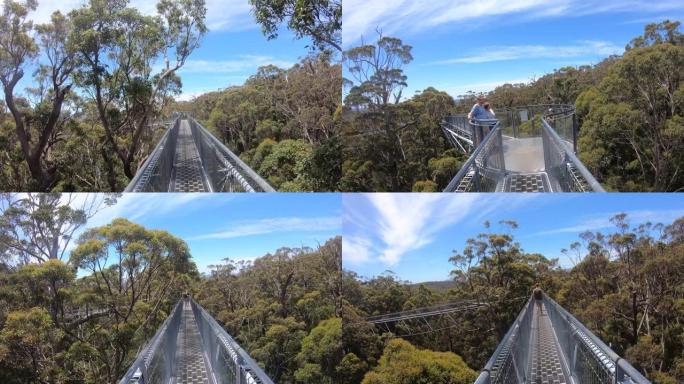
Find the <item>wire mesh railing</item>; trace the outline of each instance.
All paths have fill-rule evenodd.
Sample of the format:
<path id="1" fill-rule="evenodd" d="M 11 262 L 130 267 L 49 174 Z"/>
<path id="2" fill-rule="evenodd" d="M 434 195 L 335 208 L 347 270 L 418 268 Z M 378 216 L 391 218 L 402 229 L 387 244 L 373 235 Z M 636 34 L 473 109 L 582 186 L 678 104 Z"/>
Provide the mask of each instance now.
<path id="1" fill-rule="evenodd" d="M 208 178 L 213 191 L 224 192 L 244 191 L 249 192 L 274 192 L 275 190 L 264 180 L 235 154 L 224 145 L 205 128 L 193 118 L 189 118 L 193 137 L 203 165 L 204 171 Z"/>
<path id="2" fill-rule="evenodd" d="M 500 190 L 506 175 L 502 132 L 500 123 L 494 121 L 489 120 L 485 121 L 475 121 L 471 123 L 472 127 L 473 136 L 478 144 L 471 156 L 461 168 L 445 189 L 446 192 L 492 192 Z"/>
<path id="3" fill-rule="evenodd" d="M 550 322 L 561 353 L 572 382 L 584 384 L 649 384 L 650 382 L 632 366 L 613 351 L 573 316 L 558 304 L 544 294 L 542 301 Z M 530 358 L 533 346 L 530 342 L 532 338 L 535 298 L 530 298 L 507 333 L 502 340 L 476 380 L 475 384 L 522 384 L 530 382 L 531 370 Z"/>
<path id="4" fill-rule="evenodd" d="M 126 188 L 124 192 L 166 192 L 170 190 L 173 180 L 178 138 L 181 123 L 186 120 L 192 133 L 192 139 L 198 153 L 203 181 L 209 191 L 218 192 L 274 192 L 275 190 L 262 178 L 236 155 L 193 118 L 183 114 L 174 113 L 173 122 L 164 134 L 155 148 Z"/>
<path id="5" fill-rule="evenodd" d="M 496 120 L 469 120 L 466 115 L 447 116 L 442 122 L 441 127 L 452 146 L 471 155 L 456 175 L 444 190 L 446 192 L 489 192 L 502 191 L 508 188 L 507 179 L 514 180 L 521 175 L 541 175 L 543 180 L 549 179 L 544 189 L 559 192 L 604 192 L 603 188 L 576 156 L 577 140 L 577 125 L 574 107 L 570 105 L 534 105 L 500 110 L 496 114 Z M 511 156 L 512 165 L 519 164 L 510 171 L 505 168 L 505 156 Z M 527 148 L 531 145 L 544 147 L 538 152 L 530 152 Z M 520 164 L 526 164 L 531 170 L 520 169 Z M 496 135 L 487 135 L 493 125 Z M 529 165 L 543 162 L 543 170 L 537 165 Z M 530 139 L 534 141 L 518 141 L 514 139 Z M 520 150 L 515 151 L 516 145 L 520 146 Z"/>
<path id="6" fill-rule="evenodd" d="M 204 356 L 206 356 L 211 372 L 206 372 L 214 379 L 210 382 L 218 384 L 273 384 L 272 380 L 267 376 L 259 366 L 217 322 L 197 303 L 193 299 L 186 297 L 178 302 L 170 315 L 152 338 L 140 351 L 134 362 L 118 384 L 151 384 L 170 383 L 172 379 L 178 375 L 178 335 L 180 331 L 184 302 L 189 303 L 199 332 Z"/>
<path id="7" fill-rule="evenodd" d="M 171 181 L 175 157 L 176 146 L 181 116 L 180 114 L 174 114 L 172 121 L 162 137 L 152 152 L 148 157 L 126 188 L 124 192 L 144 192 L 167 191 Z"/>
<path id="8" fill-rule="evenodd" d="M 545 119 L 542 122 L 542 135 L 545 170 L 548 175 L 552 190 L 568 192 L 606 192 L 600 184 L 576 156 L 568 144 L 566 140 L 562 139 Z"/>
<path id="9" fill-rule="evenodd" d="M 135 360 L 118 384 L 145 384 L 168 383 L 173 376 L 174 372 L 177 346 L 177 335 L 180 329 L 182 313 L 182 301 L 178 301 L 171 314 L 165 321 L 153 337 L 141 350 Z"/>
<path id="10" fill-rule="evenodd" d="M 527 382 L 530 351 L 530 344 L 529 342 L 531 334 L 533 311 L 532 299 L 531 297 L 510 328 L 483 369 L 475 383 L 478 384 L 506 384 L 523 383 Z"/>
<path id="11" fill-rule="evenodd" d="M 213 370 L 213 374 L 218 384 L 273 384 L 272 380 L 267 376 L 259 366 L 238 344 L 208 313 L 208 312 L 192 299 L 192 307 L 202 340 L 203 348 L 208 357 Z"/>
<path id="12" fill-rule="evenodd" d="M 570 373 L 576 383 L 589 384 L 604 384 L 608 383 L 623 384 L 646 384 L 650 382 L 630 364 L 619 356 L 573 316 L 548 296 L 544 295 L 544 303 L 559 343 L 560 348 L 566 359 Z"/>

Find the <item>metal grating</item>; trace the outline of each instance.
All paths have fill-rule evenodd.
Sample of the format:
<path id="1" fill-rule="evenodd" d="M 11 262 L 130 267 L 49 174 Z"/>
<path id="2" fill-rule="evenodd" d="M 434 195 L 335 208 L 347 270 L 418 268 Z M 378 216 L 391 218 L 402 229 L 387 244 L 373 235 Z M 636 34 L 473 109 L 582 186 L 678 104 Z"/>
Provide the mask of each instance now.
<path id="1" fill-rule="evenodd" d="M 533 326 L 532 353 L 530 361 L 530 376 L 532 384 L 565 384 L 568 382 L 562 366 L 558 345 L 553 327 L 543 304 L 541 300 L 535 304 Z"/>
<path id="2" fill-rule="evenodd" d="M 177 342 L 179 349 L 176 356 L 176 384 L 211 384 L 207 372 L 210 371 L 204 357 L 200 335 L 190 303 L 186 301 L 183 305 L 182 320 Z"/>
<path id="3" fill-rule="evenodd" d="M 172 180 L 172 187 L 169 189 L 173 192 L 207 192 L 207 188 L 205 184 L 201 160 L 191 131 L 190 126 L 187 120 L 182 120 L 180 124 L 174 166 L 174 174 Z"/>
<path id="4" fill-rule="evenodd" d="M 549 183 L 547 173 L 530 173 L 528 174 L 511 174 L 507 177 L 505 191 L 508 192 L 551 192 L 550 184 Z"/>

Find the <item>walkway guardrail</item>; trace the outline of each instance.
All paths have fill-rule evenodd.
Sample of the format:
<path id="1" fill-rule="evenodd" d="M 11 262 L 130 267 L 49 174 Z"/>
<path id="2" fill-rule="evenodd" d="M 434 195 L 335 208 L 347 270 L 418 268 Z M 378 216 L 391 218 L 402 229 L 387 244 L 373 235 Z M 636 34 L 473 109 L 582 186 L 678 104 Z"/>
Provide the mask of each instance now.
<path id="1" fill-rule="evenodd" d="M 447 116 L 441 123 L 441 127 L 449 142 L 456 148 L 471 155 L 444 190 L 446 192 L 492 192 L 508 190 L 506 181 L 522 175 L 538 174 L 548 179 L 548 187 L 555 192 L 605 192 L 600 184 L 576 156 L 577 140 L 577 124 L 574 107 L 570 105 L 535 105 L 531 106 L 506 109 L 497 112 L 497 120 L 475 120 L 469 121 L 466 115 Z M 507 170 L 505 166 L 505 155 L 514 145 L 524 145 L 514 139 L 524 139 L 539 138 L 543 148 L 534 157 L 540 164 L 543 159 L 544 170 L 528 172 Z M 486 127 L 495 126 L 489 135 Z"/>
<path id="2" fill-rule="evenodd" d="M 630 364 L 619 356 L 572 315 L 549 297 L 544 294 L 544 302 L 561 349 L 567 360 L 569 371 L 576 383 L 599 384 L 607 383 L 626 384 L 650 384 L 650 382 Z"/>
<path id="3" fill-rule="evenodd" d="M 172 173 L 175 157 L 175 150 L 181 118 L 180 114 L 174 114 L 174 118 L 166 131 L 152 152 L 148 157 L 124 191 L 125 192 L 144 192 L 167 191 L 172 177 Z"/>
<path id="4" fill-rule="evenodd" d="M 214 379 L 216 384 L 273 384 L 272 380 L 267 376 L 259 366 L 216 321 L 209 313 L 191 298 L 184 298 L 177 303 L 172 312 L 149 342 L 141 349 L 136 359 L 118 384 L 150 384 L 169 383 L 176 373 L 177 336 L 180 330 L 183 308 L 183 300 L 189 300 L 199 331 L 204 352 L 208 358 L 212 370 L 210 374 Z"/>
<path id="5" fill-rule="evenodd" d="M 620 357 L 565 309 L 544 294 L 543 303 L 552 325 L 561 352 L 567 364 L 568 372 L 574 383 L 583 384 L 650 384 L 650 381 L 641 374 L 628 362 Z M 531 365 L 529 359 L 531 352 L 530 343 L 535 299 L 531 297 L 510 328 L 481 372 L 475 384 L 521 384 L 529 382 Z"/>
<path id="6" fill-rule="evenodd" d="M 222 191 L 231 192 L 241 190 L 249 192 L 274 192 L 275 190 L 235 154 L 224 145 L 205 128 L 193 118 L 189 118 L 194 139 L 205 171 L 214 191 Z"/>
<path id="7" fill-rule="evenodd" d="M 501 124 L 495 121 L 489 120 L 484 121 L 476 121 L 472 124 L 473 137 L 479 143 L 470 157 L 445 189 L 446 192 L 493 192 L 501 189 L 506 173 L 503 148 L 503 141 Z"/>
<path id="8" fill-rule="evenodd" d="M 207 311 L 193 300 L 192 307 L 201 336 L 204 350 L 207 354 L 212 367 L 214 376 L 219 384 L 235 383 L 240 384 L 273 384 L 272 380 L 267 376 L 259 366 L 217 322 L 209 315 Z"/>
<path id="9" fill-rule="evenodd" d="M 530 345 L 529 341 L 531 336 L 533 309 L 533 299 L 530 298 L 508 331 L 483 369 L 475 384 L 520 384 L 525 383 L 529 374 L 528 369 L 529 365 Z"/>
<path id="10" fill-rule="evenodd" d="M 210 191 L 221 192 L 235 192 L 239 191 L 252 192 L 274 192 L 275 190 L 262 178 L 236 155 L 193 118 L 185 114 L 173 113 L 173 120 L 155 148 L 140 168 L 133 179 L 126 188 L 124 192 L 167 192 L 174 176 L 174 169 L 176 150 L 181 121 L 187 119 L 191 129 L 195 146 L 198 152 L 203 172 L 209 185 L 207 186 Z"/>
<path id="11" fill-rule="evenodd" d="M 140 351 L 136 359 L 122 379 L 119 382 L 119 384 L 145 384 L 168 383 L 174 373 L 174 364 L 177 347 L 177 336 L 180 327 L 182 314 L 182 301 L 178 301 L 171 314 L 164 322 L 152 338 Z"/>
<path id="12" fill-rule="evenodd" d="M 545 169 L 548 175 L 553 190 L 569 192 L 606 192 L 600 184 L 578 158 L 572 150 L 544 118 L 542 120 L 542 136 L 544 156 Z"/>

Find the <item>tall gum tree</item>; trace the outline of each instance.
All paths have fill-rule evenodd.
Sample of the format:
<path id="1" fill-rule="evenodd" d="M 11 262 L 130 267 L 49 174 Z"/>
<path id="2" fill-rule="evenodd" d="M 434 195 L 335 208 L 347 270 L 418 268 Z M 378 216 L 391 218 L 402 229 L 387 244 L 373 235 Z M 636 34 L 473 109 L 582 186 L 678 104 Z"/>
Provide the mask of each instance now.
<path id="1" fill-rule="evenodd" d="M 128 0 L 90 0 L 88 5 L 71 13 L 75 26 L 73 33 L 79 37 L 77 47 L 81 64 L 77 72 L 79 84 L 85 88 L 97 106 L 97 110 L 109 144 L 122 165 L 124 174 L 131 180 L 134 176 L 138 161 L 144 156 L 143 139 L 150 122 L 161 109 L 167 96 L 180 91 L 180 80 L 176 74 L 185 64 L 192 52 L 199 47 L 200 40 L 207 31 L 205 23 L 206 9 L 204 0 L 161 0 L 157 5 L 157 16 L 143 16 L 137 10 L 128 7 Z"/>
<path id="2" fill-rule="evenodd" d="M 58 12 L 53 13 L 50 23 L 36 26 L 27 18 L 29 12 L 37 8 L 37 0 L 28 0 L 22 3 L 9 0 L 4 3 L 3 12 L 0 18 L 0 28 L 3 32 L 0 36 L 0 81 L 3 87 L 5 102 L 14 120 L 15 132 L 20 145 L 22 155 L 31 175 L 32 181 L 31 190 L 48 191 L 56 183 L 57 164 L 51 159 L 50 148 L 59 141 L 60 117 L 63 105 L 72 88 L 71 75 L 74 69 L 74 53 L 70 39 L 71 24 L 68 18 Z M 34 65 L 39 53 L 42 59 L 34 76 L 41 86 L 30 91 L 38 96 L 36 105 L 31 107 L 26 99 L 19 97 L 16 93 L 16 86 L 25 75 L 24 71 L 27 66 Z M 38 35 L 38 44 L 32 36 L 34 32 Z"/>

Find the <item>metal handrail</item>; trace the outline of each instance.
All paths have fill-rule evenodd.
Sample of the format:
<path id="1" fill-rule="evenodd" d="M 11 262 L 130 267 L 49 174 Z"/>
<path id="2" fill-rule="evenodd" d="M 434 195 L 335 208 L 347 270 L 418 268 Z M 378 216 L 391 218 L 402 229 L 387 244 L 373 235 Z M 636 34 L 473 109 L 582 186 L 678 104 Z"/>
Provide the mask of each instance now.
<path id="1" fill-rule="evenodd" d="M 219 384 L 227 383 L 264 384 L 273 384 L 273 382 L 265 373 L 262 369 L 226 331 L 208 312 L 192 299 L 190 299 L 193 311 L 198 324 L 205 352 L 206 352 L 214 370 L 214 375 L 217 379 Z M 225 364 L 228 362 L 232 363 L 232 366 Z"/>
<path id="2" fill-rule="evenodd" d="M 517 371 L 524 370 L 523 375 L 527 375 L 527 363 L 520 367 L 514 366 L 514 358 L 511 346 L 518 341 L 520 330 L 527 326 L 531 326 L 531 324 L 524 324 L 530 315 L 532 308 L 532 298 L 531 296 L 501 341 L 488 361 L 475 382 L 475 384 L 490 384 L 496 382 L 502 382 L 498 378 L 503 375 L 496 375 L 504 370 L 500 369 L 502 365 L 506 365 L 513 371 L 507 373 L 514 373 L 517 381 L 519 377 Z"/>
<path id="3" fill-rule="evenodd" d="M 189 116 L 192 131 L 200 134 L 195 136 L 196 143 L 199 143 L 198 148 L 201 157 L 214 156 L 218 155 L 212 150 L 216 150 L 224 159 L 218 159 L 224 168 L 221 171 L 230 173 L 246 191 L 253 192 L 257 191 L 270 192 L 275 192 L 275 189 L 271 186 L 235 154 L 229 149 L 196 120 Z M 205 142 L 210 147 L 205 147 Z"/>
<path id="4" fill-rule="evenodd" d="M 184 299 L 189 301 L 200 335 L 204 352 L 209 361 L 212 372 L 207 372 L 213 376 L 215 384 L 273 384 L 272 380 L 267 376 L 259 366 L 217 322 L 207 311 L 191 298 L 183 298 L 177 303 L 172 312 L 148 343 L 140 350 L 135 360 L 118 384 L 145 384 L 168 383 L 175 373 L 176 342 L 180 327 Z"/>
<path id="5" fill-rule="evenodd" d="M 550 140 L 554 141 L 557 148 L 562 148 L 563 153 L 565 156 L 565 164 L 570 163 L 578 171 L 581 176 L 585 180 L 589 187 L 594 192 L 605 192 L 605 190 L 584 165 L 577 157 L 574 152 L 567 147 L 564 143 L 564 141 L 550 125 L 545 119 L 542 119 L 542 128 L 544 132 Z M 546 156 L 546 146 L 545 147 L 545 158 Z"/>
<path id="6" fill-rule="evenodd" d="M 465 300 L 463 301 L 437 305 L 428 307 L 418 308 L 375 316 L 367 317 L 364 321 L 374 324 L 399 321 L 409 319 L 432 316 L 452 312 L 458 311 L 462 309 L 474 309 L 486 305 L 473 300 Z"/>
<path id="7" fill-rule="evenodd" d="M 144 192 L 146 187 L 148 186 L 149 180 L 152 177 L 156 167 L 158 167 L 159 159 L 163 156 L 166 148 L 166 152 L 172 151 L 171 159 L 175 153 L 174 143 L 172 143 L 170 139 L 174 132 L 178 130 L 178 126 L 181 116 L 180 114 L 174 114 L 175 119 L 169 124 L 169 128 L 165 131 L 161 138 L 153 150 L 144 162 L 139 168 L 134 177 L 123 191 L 126 192 Z M 168 144 L 173 144 L 170 146 L 166 145 Z"/>
<path id="8" fill-rule="evenodd" d="M 480 169 L 485 169 L 487 165 L 477 164 L 483 151 L 491 141 L 498 137 L 499 139 L 501 136 L 501 124 L 497 121 L 492 129 L 487 133 L 473 152 L 468 160 L 463 165 L 457 174 L 452 179 L 444 190 L 446 192 L 450 192 L 455 191 L 461 182 L 470 172 L 474 172 L 477 179 L 475 183 L 479 183 L 479 173 Z M 498 173 L 505 172 L 505 165 L 501 164 L 504 168 L 492 173 Z M 501 153 L 502 161 L 503 163 L 503 153 Z"/>
<path id="9" fill-rule="evenodd" d="M 164 322 L 147 344 L 140 350 L 136 358 L 124 376 L 119 382 L 119 384 L 151 384 L 154 382 L 168 382 L 173 370 L 173 363 L 176 346 L 176 335 L 179 331 L 182 308 L 182 300 L 175 305 L 171 315 Z M 161 364 L 166 366 L 161 372 L 164 377 L 160 380 L 158 376 L 159 372 L 156 368 Z"/>
<path id="10" fill-rule="evenodd" d="M 628 362 L 622 358 L 571 314 L 544 293 L 544 298 L 548 313 L 559 340 L 563 340 L 561 347 L 569 359 L 570 372 L 577 382 L 584 382 L 582 377 L 578 377 L 581 370 L 576 351 L 580 348 L 574 344 L 581 344 L 589 350 L 595 363 L 603 366 L 606 372 L 612 374 L 612 383 L 623 384 L 649 384 L 651 383 Z M 570 327 L 564 326 L 566 323 Z"/>

